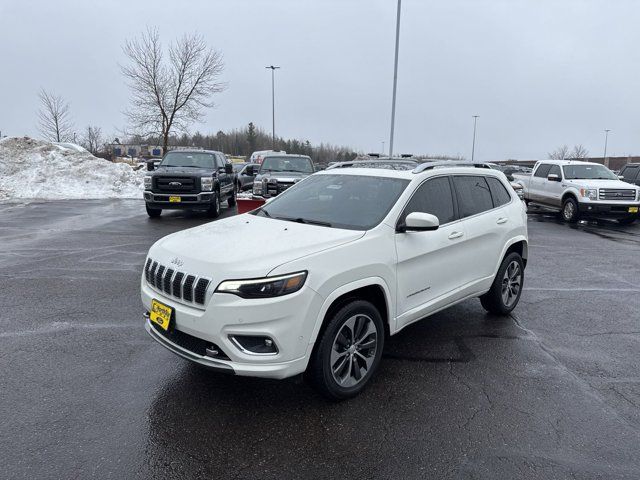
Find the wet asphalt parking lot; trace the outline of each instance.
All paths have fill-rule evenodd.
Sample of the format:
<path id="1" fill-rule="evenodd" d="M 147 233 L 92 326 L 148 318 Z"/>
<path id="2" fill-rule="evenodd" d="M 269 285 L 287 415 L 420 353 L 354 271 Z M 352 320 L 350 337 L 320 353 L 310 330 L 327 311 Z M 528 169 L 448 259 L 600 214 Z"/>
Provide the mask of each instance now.
<path id="1" fill-rule="evenodd" d="M 140 272 L 149 245 L 166 234 L 209 221 L 205 216 L 169 213 L 156 220 L 147 219 L 142 201 L 66 201 L 0 205 L 0 478 L 142 478 L 273 478 L 612 479 L 640 479 L 640 224 L 624 227 L 606 222 L 569 226 L 546 214 L 530 214 L 530 255 L 522 300 L 512 316 L 500 319 L 486 315 L 478 300 L 467 301 L 403 330 L 388 342 L 380 371 L 361 396 L 343 403 L 328 403 L 299 379 L 274 381 L 219 375 L 192 365 L 156 344 L 144 331 L 139 293 Z"/>

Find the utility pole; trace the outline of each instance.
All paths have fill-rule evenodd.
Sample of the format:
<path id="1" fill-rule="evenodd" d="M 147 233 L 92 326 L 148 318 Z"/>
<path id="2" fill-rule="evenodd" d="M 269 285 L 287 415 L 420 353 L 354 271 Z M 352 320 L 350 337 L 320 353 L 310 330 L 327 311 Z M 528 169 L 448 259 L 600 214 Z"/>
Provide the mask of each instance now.
<path id="1" fill-rule="evenodd" d="M 382 141 L 382 147 L 381 154 L 384 155 L 385 147 L 385 141 Z"/>
<path id="2" fill-rule="evenodd" d="M 394 137 L 394 131 L 395 115 L 396 101 L 397 79 L 398 64 L 399 44 L 400 28 L 401 6 L 401 0 L 398 0 L 397 7 L 396 37 L 395 42 L 394 76 L 393 79 L 392 108 L 391 117 L 390 142 L 389 156 L 393 157 Z"/>
<path id="3" fill-rule="evenodd" d="M 604 153 L 603 158 L 603 162 L 604 164 L 608 169 L 609 163 L 607 160 L 607 151 L 608 135 L 611 130 L 610 129 L 606 129 L 604 130 L 605 134 Z"/>
<path id="4" fill-rule="evenodd" d="M 473 115 L 474 122 L 473 135 L 472 152 L 471 161 L 474 162 L 475 148 L 476 134 L 476 130 L 477 118 L 479 118 L 479 115 Z"/>
<path id="5" fill-rule="evenodd" d="M 264 68 L 271 69 L 272 77 L 272 149 L 276 150 L 275 149 L 275 103 L 274 74 L 275 70 L 280 68 L 279 66 L 275 66 L 271 65 Z"/>

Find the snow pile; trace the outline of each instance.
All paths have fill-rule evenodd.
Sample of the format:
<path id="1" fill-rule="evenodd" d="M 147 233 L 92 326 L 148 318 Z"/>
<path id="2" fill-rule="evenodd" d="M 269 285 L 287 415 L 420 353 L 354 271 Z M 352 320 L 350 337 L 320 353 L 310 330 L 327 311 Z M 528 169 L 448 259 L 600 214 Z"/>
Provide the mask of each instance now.
<path id="1" fill-rule="evenodd" d="M 87 152 L 25 137 L 8 137 L 0 140 L 0 199 L 19 198 L 48 199 L 134 198 L 142 198 L 144 169 L 134 170 L 130 165 L 110 162 L 96 157 Z"/>

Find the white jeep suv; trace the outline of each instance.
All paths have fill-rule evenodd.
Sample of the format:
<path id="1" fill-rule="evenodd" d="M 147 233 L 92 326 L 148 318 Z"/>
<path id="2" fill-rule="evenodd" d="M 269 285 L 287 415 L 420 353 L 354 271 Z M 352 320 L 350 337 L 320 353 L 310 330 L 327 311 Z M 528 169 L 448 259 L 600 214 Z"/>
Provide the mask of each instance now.
<path id="1" fill-rule="evenodd" d="M 279 379 L 303 373 L 329 398 L 342 399 L 356 395 L 372 377 L 381 359 L 385 337 L 394 334 L 410 324 L 471 297 L 478 297 L 487 311 L 505 316 L 517 305 L 522 291 L 528 246 L 525 208 L 501 172 L 475 164 L 427 163 L 403 172 L 353 163 L 339 164 L 305 179 L 257 210 L 169 235 L 155 243 L 149 251 L 141 281 L 141 295 L 146 312 L 146 329 L 156 341 L 180 356 L 222 372 Z"/>

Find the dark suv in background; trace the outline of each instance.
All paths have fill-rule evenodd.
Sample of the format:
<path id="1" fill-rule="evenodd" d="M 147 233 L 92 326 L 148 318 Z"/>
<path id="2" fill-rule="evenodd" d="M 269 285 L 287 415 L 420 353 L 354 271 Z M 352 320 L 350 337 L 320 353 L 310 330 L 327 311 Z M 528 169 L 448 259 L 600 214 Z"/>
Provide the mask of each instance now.
<path id="1" fill-rule="evenodd" d="M 219 217 L 221 201 L 226 200 L 230 207 L 236 204 L 234 175 L 232 165 L 228 163 L 224 154 L 216 151 L 198 150 L 175 150 L 167 152 L 156 169 L 152 162 L 148 163 L 148 169 L 154 172 L 144 176 L 144 196 L 147 212 L 150 217 L 159 217 L 163 209 L 179 209 L 204 210 L 211 218 Z"/>
<path id="2" fill-rule="evenodd" d="M 634 184 L 640 186 L 640 163 L 630 163 L 623 167 L 620 172 L 620 176 L 624 182 Z"/>

